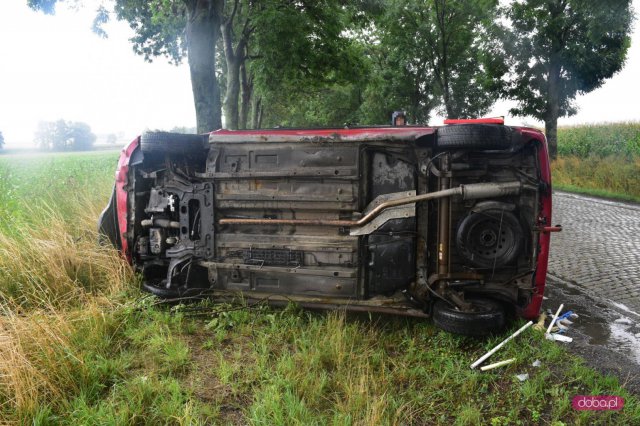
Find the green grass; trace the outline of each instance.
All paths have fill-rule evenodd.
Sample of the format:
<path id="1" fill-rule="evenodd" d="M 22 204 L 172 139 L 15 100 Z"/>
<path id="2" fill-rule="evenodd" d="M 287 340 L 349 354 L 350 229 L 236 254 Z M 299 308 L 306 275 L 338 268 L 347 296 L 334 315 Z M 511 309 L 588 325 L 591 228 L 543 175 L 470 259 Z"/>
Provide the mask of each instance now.
<path id="1" fill-rule="evenodd" d="M 505 336 L 497 336 L 482 342 L 441 332 L 426 321 L 389 316 L 308 312 L 291 305 L 283 310 L 264 306 L 230 311 L 229 306 L 212 304 L 166 307 L 138 291 L 139 283 L 115 251 L 95 245 L 95 218 L 109 196 L 115 162 L 113 153 L 21 158 L 19 163 L 8 157 L 0 159 L 4 186 L 13 190 L 2 199 L 0 246 L 0 423 L 31 424 L 333 424 L 340 425 L 363 424 L 639 424 L 640 416 L 638 398 L 628 394 L 615 378 L 598 375 L 560 346 L 529 330 L 492 357 L 491 361 L 516 357 L 518 362 L 493 372 L 481 373 L 468 366 Z M 609 394 L 622 396 L 627 400 L 623 412 L 578 413 L 571 408 L 571 397 L 581 394 Z M 522 384 L 514 376 L 528 371 L 530 379 Z M 542 360 L 541 369 L 530 366 L 534 359 Z"/>
<path id="2" fill-rule="evenodd" d="M 611 192 L 606 190 L 600 189 L 586 188 L 575 185 L 554 183 L 553 187 L 557 190 L 601 198 L 617 201 L 640 203 L 640 197 L 623 193 Z"/>

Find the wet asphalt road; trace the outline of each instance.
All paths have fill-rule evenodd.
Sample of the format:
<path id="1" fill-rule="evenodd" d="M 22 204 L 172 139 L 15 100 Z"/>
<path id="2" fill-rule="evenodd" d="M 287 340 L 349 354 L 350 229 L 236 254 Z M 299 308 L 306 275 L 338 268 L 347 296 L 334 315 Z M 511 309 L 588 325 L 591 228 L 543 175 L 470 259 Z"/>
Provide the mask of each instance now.
<path id="1" fill-rule="evenodd" d="M 545 294 L 548 298 L 543 306 L 554 311 L 563 302 L 566 310 L 574 310 L 579 316 L 566 334 L 575 340 L 567 346 L 571 351 L 584 357 L 589 365 L 602 372 L 616 375 L 629 391 L 640 394 L 640 205 L 610 201 L 556 191 L 553 198 L 554 212 L 553 224 L 562 224 L 564 228 L 562 233 L 552 235 L 548 280 Z"/>

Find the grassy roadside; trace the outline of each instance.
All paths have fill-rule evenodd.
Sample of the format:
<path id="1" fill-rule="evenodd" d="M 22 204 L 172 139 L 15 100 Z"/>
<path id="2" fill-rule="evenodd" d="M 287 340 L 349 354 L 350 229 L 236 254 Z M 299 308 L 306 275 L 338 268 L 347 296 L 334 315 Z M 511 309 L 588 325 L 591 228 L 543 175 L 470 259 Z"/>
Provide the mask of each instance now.
<path id="1" fill-rule="evenodd" d="M 640 203 L 640 197 L 623 194 L 600 189 L 586 188 L 574 185 L 557 184 L 554 182 L 553 189 L 578 194 L 595 197 L 616 201 Z"/>
<path id="2" fill-rule="evenodd" d="M 490 359 L 497 361 L 515 356 L 519 361 L 503 369 L 485 373 L 470 370 L 469 364 L 505 336 L 480 341 L 442 333 L 426 321 L 387 316 L 308 312 L 290 306 L 282 311 L 264 306 L 233 310 L 230 306 L 206 304 L 168 307 L 139 292 L 136 279 L 114 250 L 96 246 L 95 219 L 109 196 L 115 161 L 114 154 L 25 159 L 18 163 L 0 159 L 0 296 L 0 423 L 67 424 L 420 424 L 640 424 L 640 400 L 626 392 L 616 378 L 599 375 L 555 343 L 530 330 Z M 622 412 L 575 412 L 571 407 L 572 396 L 610 393 L 626 398 Z M 531 379 L 520 383 L 514 374 L 529 373 Z M 543 362 L 539 369 L 530 365 L 536 358 Z"/>
<path id="3" fill-rule="evenodd" d="M 578 193 L 626 201 L 640 202 L 640 158 L 629 160 L 624 158 L 614 157 L 599 158 L 591 157 L 584 159 L 570 157 L 568 158 L 559 158 L 551 163 L 553 184 L 554 188 Z"/>
<path id="4" fill-rule="evenodd" d="M 625 201 L 640 202 L 640 123 L 606 123 L 602 124 L 561 127 L 558 131 L 558 150 L 559 158 L 551 164 L 554 187 L 563 190 Z"/>

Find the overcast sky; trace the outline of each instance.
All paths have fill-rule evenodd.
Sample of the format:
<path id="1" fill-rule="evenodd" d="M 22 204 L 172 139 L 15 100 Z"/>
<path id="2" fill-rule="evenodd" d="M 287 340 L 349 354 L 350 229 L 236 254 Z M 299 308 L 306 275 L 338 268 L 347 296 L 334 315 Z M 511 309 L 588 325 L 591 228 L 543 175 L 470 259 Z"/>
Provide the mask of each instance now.
<path id="1" fill-rule="evenodd" d="M 30 145 L 38 121 L 61 119 L 87 122 L 96 134 L 103 134 L 124 132 L 126 140 L 132 138 L 147 128 L 169 129 L 175 126 L 195 127 L 195 116 L 187 64 L 176 67 L 159 57 L 151 64 L 134 54 L 128 39 L 132 34 L 125 23 L 112 22 L 106 27 L 109 39 L 102 39 L 92 33 L 90 28 L 96 9 L 88 6 L 75 11 L 59 5 L 55 16 L 48 16 L 31 10 L 26 6 L 27 0 L 0 0 L 0 128 L 8 145 Z M 576 116 L 559 120 L 561 125 L 609 121 L 640 120 L 640 109 L 637 104 L 640 97 L 640 31 L 635 30 L 625 68 L 597 90 L 578 98 L 579 112 Z M 506 115 L 508 124 L 537 124 L 534 119 L 508 117 L 509 103 L 499 102 L 489 116 Z M 640 11 L 640 0 L 634 0 L 635 9 Z M 441 119 L 437 118 L 430 124 L 441 124 Z"/>

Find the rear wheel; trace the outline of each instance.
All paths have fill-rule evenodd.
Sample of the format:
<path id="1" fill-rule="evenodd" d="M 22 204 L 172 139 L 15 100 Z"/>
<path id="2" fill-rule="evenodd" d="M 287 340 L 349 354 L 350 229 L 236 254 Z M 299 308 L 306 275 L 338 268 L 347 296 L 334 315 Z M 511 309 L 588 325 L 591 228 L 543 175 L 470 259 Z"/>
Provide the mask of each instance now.
<path id="1" fill-rule="evenodd" d="M 504 307 L 497 301 L 492 299 L 478 298 L 466 300 L 471 303 L 472 307 L 471 311 L 461 311 L 442 300 L 436 301 L 433 308 L 433 320 L 435 325 L 448 332 L 458 334 L 470 336 L 483 336 L 498 332 L 502 330 L 506 323 L 506 319 Z"/>
<path id="2" fill-rule="evenodd" d="M 198 135 L 163 132 L 146 132 L 142 134 L 140 141 L 141 149 L 143 153 L 178 154 L 203 154 L 206 150 L 205 142 L 206 136 Z"/>
<path id="3" fill-rule="evenodd" d="M 512 129 L 506 126 L 493 124 L 458 124 L 438 128 L 437 133 L 437 147 L 447 149 L 467 149 L 490 150 L 502 150 L 512 148 L 513 133 Z"/>

